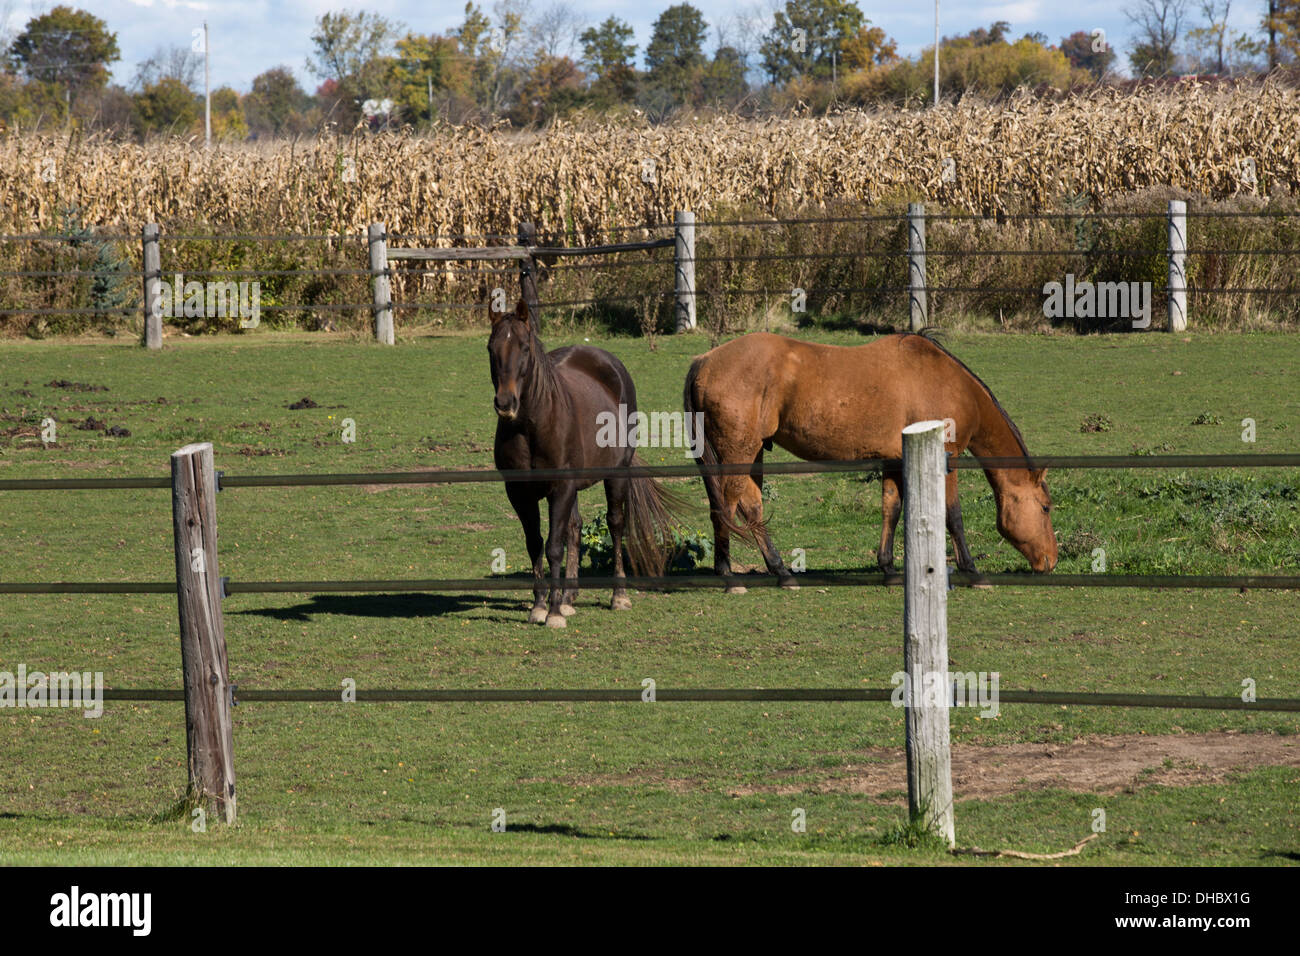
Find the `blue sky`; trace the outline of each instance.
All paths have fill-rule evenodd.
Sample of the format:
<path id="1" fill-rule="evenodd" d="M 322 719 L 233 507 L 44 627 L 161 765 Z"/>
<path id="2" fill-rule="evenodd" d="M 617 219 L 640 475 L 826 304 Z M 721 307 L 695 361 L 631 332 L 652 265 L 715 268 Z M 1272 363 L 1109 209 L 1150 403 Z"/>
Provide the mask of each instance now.
<path id="1" fill-rule="evenodd" d="M 305 68 L 314 20 L 324 12 L 344 8 L 365 10 L 398 20 L 417 33 L 449 32 L 462 21 L 465 0 L 247 0 L 0 0 L 0 13 L 8 11 L 8 29 L 20 28 L 29 18 L 61 2 L 87 9 L 105 21 L 117 35 L 123 58 L 114 69 L 115 80 L 127 85 L 134 75 L 137 64 L 161 47 L 190 45 L 192 32 L 207 19 L 211 37 L 212 87 L 230 85 L 245 92 L 256 74 L 275 66 L 288 65 L 309 91 L 319 82 Z M 998 20 L 1008 20 L 1016 37 L 1028 32 L 1043 32 L 1053 42 L 1076 30 L 1104 29 L 1123 60 L 1132 30 L 1123 13 L 1130 0 L 1076 4 L 1036 0 L 991 3 L 978 0 L 942 0 L 940 14 L 943 35 L 962 33 Z M 886 4 L 861 0 L 857 3 L 869 19 L 898 41 L 901 53 L 911 56 L 932 42 L 934 9 L 930 1 Z M 675 0 L 633 3 L 604 0 L 568 0 L 570 7 L 593 24 L 614 14 L 634 26 L 639 56 L 650 35 L 654 19 Z M 692 0 L 711 27 L 735 23 L 737 17 L 763 15 L 770 23 L 770 12 L 781 0 Z M 1255 30 L 1265 4 L 1262 0 L 1234 0 L 1230 23 L 1238 29 Z M 548 7 L 555 0 L 530 0 L 534 13 Z M 1194 25 L 1199 19 L 1196 0 L 1191 0 L 1188 10 Z M 491 10 L 491 0 L 478 0 L 486 12 Z"/>

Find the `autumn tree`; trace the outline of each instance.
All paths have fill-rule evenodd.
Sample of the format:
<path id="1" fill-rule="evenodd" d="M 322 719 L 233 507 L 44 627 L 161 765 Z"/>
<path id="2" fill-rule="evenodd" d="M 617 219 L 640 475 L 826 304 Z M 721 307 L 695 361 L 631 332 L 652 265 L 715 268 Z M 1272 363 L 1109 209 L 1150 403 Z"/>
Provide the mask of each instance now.
<path id="1" fill-rule="evenodd" d="M 1078 69 L 1085 70 L 1096 80 L 1104 78 L 1111 70 L 1116 59 L 1116 54 L 1105 39 L 1104 34 L 1095 35 L 1084 31 L 1077 31 L 1062 39 L 1059 48 L 1071 65 Z"/>
<path id="2" fill-rule="evenodd" d="M 69 116 L 74 102 L 82 94 L 103 89 L 109 78 L 109 65 L 121 58 L 116 36 L 108 30 L 105 22 L 86 11 L 61 5 L 46 13 L 31 19 L 8 47 L 8 59 L 11 69 L 34 82 L 43 85 L 56 94 Z"/>

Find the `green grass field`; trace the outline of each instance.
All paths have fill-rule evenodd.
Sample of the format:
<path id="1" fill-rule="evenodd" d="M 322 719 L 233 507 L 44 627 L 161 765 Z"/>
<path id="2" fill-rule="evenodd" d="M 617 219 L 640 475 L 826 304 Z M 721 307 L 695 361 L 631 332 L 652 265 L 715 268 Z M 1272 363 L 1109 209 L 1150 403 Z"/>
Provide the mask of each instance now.
<path id="1" fill-rule="evenodd" d="M 243 704 L 234 711 L 240 824 L 196 833 L 175 809 L 186 782 L 183 705 L 109 703 L 98 721 L 68 711 L 0 709 L 0 863 L 989 863 L 907 843 L 904 774 L 889 786 L 868 785 L 903 747 L 903 712 L 883 704 Z M 0 343 L 0 477 L 166 475 L 168 454 L 189 441 L 211 441 L 226 474 L 363 471 L 490 465 L 494 420 L 483 335 L 417 336 L 389 350 L 341 336 L 274 335 L 172 341 L 160 355 L 117 343 Z M 565 631 L 528 626 L 525 593 L 231 596 L 224 606 L 232 678 L 241 688 L 360 687 L 637 687 L 650 676 L 662 687 L 884 687 L 901 667 L 901 590 L 806 587 L 796 592 L 634 594 L 631 612 L 610 613 L 607 592 L 584 592 Z M 1006 705 L 995 719 L 953 710 L 953 742 L 980 785 L 957 797 L 958 844 L 1046 853 L 1074 846 L 1103 807 L 1108 830 L 1068 863 L 1278 865 L 1300 860 L 1296 786 L 1300 779 L 1299 718 L 1290 714 Z M 953 335 L 946 344 L 988 382 L 1037 454 L 1294 452 L 1300 428 L 1300 340 L 1284 334 L 1152 336 Z M 950 654 L 954 670 L 999 671 L 1002 688 L 1233 695 L 1252 678 L 1261 697 L 1298 697 L 1300 620 L 1295 592 L 1004 588 L 951 593 Z M 486 577 L 498 547 L 514 573 L 527 565 L 522 533 L 499 485 L 224 490 L 218 499 L 221 573 L 235 579 Z M 1086 573 L 1102 547 L 1110 573 L 1295 573 L 1300 566 L 1300 479 L 1294 470 L 1049 472 L 1063 572 Z M 0 492 L 0 580 L 166 580 L 174 573 L 168 491 L 146 491 Z M 100 670 L 108 687 L 181 686 L 175 600 L 165 595 L 0 596 L 0 669 Z M 872 569 L 879 530 L 879 482 L 845 475 L 770 479 L 766 505 L 777 546 L 805 549 L 809 569 Z M 708 347 L 704 337 L 662 337 L 653 352 L 640 338 L 600 340 L 629 366 L 644 410 L 677 410 L 688 361 Z M 1152 738 L 1155 756 L 1124 781 L 1075 779 L 1029 772 L 1026 753 L 1120 740 Z M 992 494 L 979 473 L 962 473 L 967 539 L 983 571 L 1022 571 L 1025 561 L 995 533 Z M 1197 758 L 1199 740 L 1242 740 L 1242 760 Z M 709 524 L 698 478 L 674 486 L 698 506 L 693 528 Z M 129 438 L 74 427 L 88 418 L 130 430 Z M 44 448 L 36 436 L 46 416 L 58 422 L 58 443 Z M 595 489 L 581 497 L 584 519 L 604 506 Z M 816 332 L 819 340 L 850 345 L 861 336 Z M 342 419 L 356 421 L 356 443 L 341 442 Z M 494 808 L 506 810 L 507 832 L 491 832 Z M 654 463 L 687 460 L 663 449 L 646 455 Z M 582 333 L 547 337 L 550 348 L 583 339 Z M 759 564 L 756 550 L 737 548 L 739 564 Z M 1244 418 L 1255 420 L 1255 443 L 1242 442 Z M 806 833 L 791 830 L 794 810 L 806 812 Z M 60 379 L 108 391 L 53 387 Z M 319 407 L 288 409 L 306 395 Z"/>

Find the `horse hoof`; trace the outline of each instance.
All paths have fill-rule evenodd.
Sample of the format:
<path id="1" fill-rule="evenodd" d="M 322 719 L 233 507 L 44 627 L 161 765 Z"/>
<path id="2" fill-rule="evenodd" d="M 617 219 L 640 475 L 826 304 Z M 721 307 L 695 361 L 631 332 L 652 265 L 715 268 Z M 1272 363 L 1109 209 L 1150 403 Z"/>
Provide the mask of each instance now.
<path id="1" fill-rule="evenodd" d="M 529 619 L 529 623 L 540 625 L 546 623 L 547 615 L 547 609 L 544 607 L 534 607 L 530 612 Z"/>
<path id="2" fill-rule="evenodd" d="M 566 618 L 576 614 L 576 608 L 571 604 L 565 603 L 560 606 L 560 613 Z"/>
<path id="3" fill-rule="evenodd" d="M 612 597 L 611 604 L 611 610 L 617 611 L 624 610 L 630 610 L 632 606 L 630 598 L 625 595 Z"/>
<path id="4" fill-rule="evenodd" d="M 780 587 L 785 590 L 796 591 L 800 590 L 800 586 L 792 577 L 784 580 L 780 583 Z"/>
<path id="5" fill-rule="evenodd" d="M 545 618 L 545 623 L 548 628 L 563 628 L 567 627 L 567 619 L 561 614 L 550 614 Z"/>
<path id="6" fill-rule="evenodd" d="M 725 590 L 725 594 L 746 594 L 748 589 L 745 586 L 739 585 L 728 585 Z"/>

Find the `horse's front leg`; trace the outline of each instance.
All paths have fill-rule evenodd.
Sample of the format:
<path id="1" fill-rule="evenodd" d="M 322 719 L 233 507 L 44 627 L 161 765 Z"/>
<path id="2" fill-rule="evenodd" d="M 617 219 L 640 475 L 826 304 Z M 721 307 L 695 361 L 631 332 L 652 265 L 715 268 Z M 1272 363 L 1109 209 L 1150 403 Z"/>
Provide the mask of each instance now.
<path id="1" fill-rule="evenodd" d="M 977 570 L 966 541 L 957 486 L 957 473 L 954 469 L 946 477 L 946 527 L 953 540 L 957 567 L 959 571 L 970 573 L 977 576 L 971 587 L 982 589 L 992 588 Z"/>
<path id="2" fill-rule="evenodd" d="M 877 556 L 878 565 L 883 572 L 890 573 L 894 571 L 894 545 L 895 533 L 902 507 L 901 485 L 902 481 L 901 471 L 882 472 L 882 524 L 880 544 Z"/>
<path id="3" fill-rule="evenodd" d="M 573 514 L 576 509 L 576 488 L 572 482 L 567 482 L 548 498 L 549 509 L 549 532 L 546 544 L 546 550 L 550 573 L 550 594 L 545 623 L 549 627 L 567 627 L 567 621 L 561 609 L 564 596 L 562 570 L 563 560 L 570 534 Z"/>
<path id="4" fill-rule="evenodd" d="M 957 486 L 957 472 L 953 470 L 946 475 L 946 527 L 953 541 L 957 567 L 959 571 L 975 573 L 976 569 L 966 541 L 962 520 L 961 509 Z"/>
<path id="5" fill-rule="evenodd" d="M 534 582 L 534 602 L 529 615 L 529 623 L 544 624 L 546 619 L 546 596 L 543 584 L 543 540 L 540 530 L 540 510 L 539 501 L 522 491 L 514 490 L 508 484 L 507 495 L 521 522 L 525 534 L 526 544 L 533 572 Z"/>

